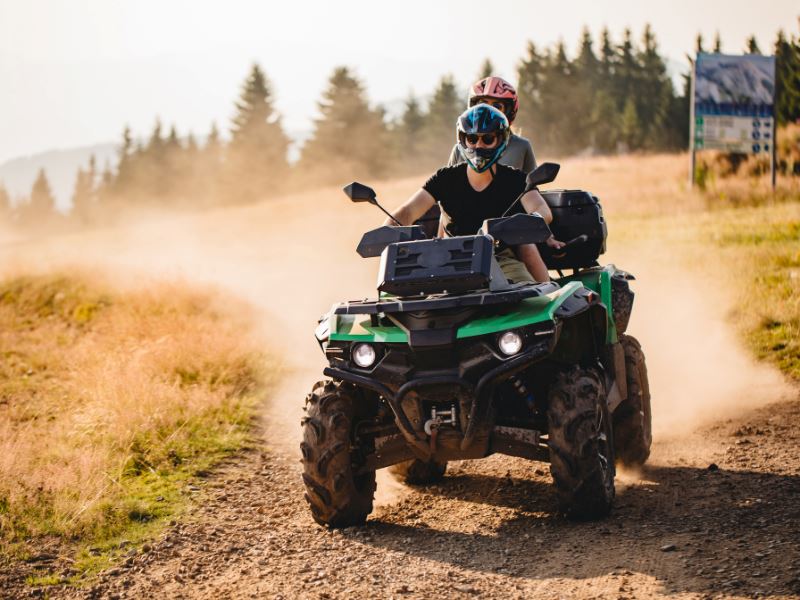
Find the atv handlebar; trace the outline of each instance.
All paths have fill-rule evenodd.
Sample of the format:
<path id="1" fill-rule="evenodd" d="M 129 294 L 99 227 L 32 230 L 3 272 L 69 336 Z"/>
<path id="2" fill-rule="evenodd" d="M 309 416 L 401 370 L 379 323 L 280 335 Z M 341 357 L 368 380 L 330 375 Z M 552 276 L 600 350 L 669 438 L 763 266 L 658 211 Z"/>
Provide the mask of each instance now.
<path id="1" fill-rule="evenodd" d="M 568 247 L 587 242 L 589 238 L 587 234 L 582 234 L 566 242 L 560 249 L 568 248 Z"/>

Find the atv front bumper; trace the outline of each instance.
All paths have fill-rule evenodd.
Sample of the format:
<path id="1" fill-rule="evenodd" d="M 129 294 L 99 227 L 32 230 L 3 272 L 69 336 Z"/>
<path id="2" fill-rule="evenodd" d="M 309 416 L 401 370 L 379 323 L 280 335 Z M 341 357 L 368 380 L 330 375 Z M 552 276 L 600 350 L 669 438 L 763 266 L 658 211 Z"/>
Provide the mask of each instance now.
<path id="1" fill-rule="evenodd" d="M 490 445 L 494 437 L 490 418 L 493 394 L 497 385 L 546 357 L 551 353 L 557 337 L 555 329 L 551 329 L 528 344 L 524 351 L 512 357 L 503 357 L 487 351 L 481 362 L 490 365 L 488 369 L 472 369 L 469 374 L 459 374 L 459 369 L 442 369 L 415 374 L 400 386 L 386 385 L 374 377 L 341 368 L 329 367 L 323 371 L 326 376 L 351 383 L 373 391 L 383 398 L 393 412 L 395 423 L 402 437 L 383 440 L 376 438 L 376 453 L 380 454 L 379 445 L 406 446 L 413 455 L 424 460 L 449 460 L 484 457 L 491 452 Z M 441 429 L 437 439 L 432 444 L 431 435 L 425 431 L 425 408 L 433 405 L 443 407 L 456 405 L 459 417 L 455 426 Z M 520 431 L 507 431 L 509 439 L 506 443 L 534 441 L 533 437 L 526 438 Z M 382 461 L 379 455 L 375 468 L 396 462 L 388 452 Z M 478 377 L 474 376 L 475 371 L 483 373 Z M 503 427 L 498 434 L 503 437 Z"/>

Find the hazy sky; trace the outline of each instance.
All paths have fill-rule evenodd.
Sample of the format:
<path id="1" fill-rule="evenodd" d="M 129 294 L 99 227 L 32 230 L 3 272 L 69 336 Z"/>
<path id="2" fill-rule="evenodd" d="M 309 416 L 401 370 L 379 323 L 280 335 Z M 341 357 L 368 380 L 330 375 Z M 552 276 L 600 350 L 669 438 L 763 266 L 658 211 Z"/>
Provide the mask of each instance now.
<path id="1" fill-rule="evenodd" d="M 500 2 L 412 0 L 390 3 L 377 0 L 351 1 L 222 2 L 150 0 L 0 0 L 0 161 L 40 151 L 118 140 L 126 122 L 136 135 L 147 136 L 158 114 L 167 126 L 174 122 L 180 133 L 206 134 L 213 120 L 226 131 L 239 87 L 253 61 L 260 63 L 273 83 L 277 106 L 289 131 L 308 130 L 318 99 L 334 66 L 350 64 L 365 83 L 372 102 L 394 102 L 411 92 L 428 95 L 443 74 L 451 71 L 464 89 L 488 56 L 501 74 L 515 82 L 515 67 L 530 40 L 546 46 L 562 38 L 573 52 L 584 24 L 596 35 L 607 25 L 616 41 L 628 26 L 638 39 L 646 21 L 653 25 L 662 53 L 677 62 L 693 49 L 695 35 L 701 31 L 709 43 L 717 30 L 721 34 L 724 52 L 739 53 L 748 35 L 755 34 L 763 51 L 771 49 L 778 28 L 797 34 L 800 8 L 796 0 L 675 0 L 657 2 L 619 0 L 614 2 L 506 0 Z"/>

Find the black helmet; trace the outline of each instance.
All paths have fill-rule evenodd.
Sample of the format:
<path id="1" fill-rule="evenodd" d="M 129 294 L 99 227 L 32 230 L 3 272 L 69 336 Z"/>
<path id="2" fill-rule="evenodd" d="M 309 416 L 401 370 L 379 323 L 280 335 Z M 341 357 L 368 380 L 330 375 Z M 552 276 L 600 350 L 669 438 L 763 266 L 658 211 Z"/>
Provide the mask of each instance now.
<path id="1" fill-rule="evenodd" d="M 508 120 L 502 111 L 487 104 L 479 104 L 464 111 L 457 120 L 457 137 L 459 150 L 469 166 L 479 173 L 486 171 L 495 163 L 506 149 L 510 135 L 510 126 Z M 489 134 L 497 136 L 498 142 L 493 148 L 468 147 L 466 142 L 467 136 L 477 135 L 481 136 Z"/>

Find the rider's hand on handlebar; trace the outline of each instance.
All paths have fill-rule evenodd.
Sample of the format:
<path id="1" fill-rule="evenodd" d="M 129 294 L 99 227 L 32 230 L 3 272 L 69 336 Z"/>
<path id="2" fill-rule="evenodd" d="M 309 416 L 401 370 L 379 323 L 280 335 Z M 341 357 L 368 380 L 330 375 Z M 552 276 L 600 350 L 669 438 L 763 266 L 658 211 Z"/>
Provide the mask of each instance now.
<path id="1" fill-rule="evenodd" d="M 565 246 L 565 243 L 555 239 L 555 237 L 551 235 L 551 236 L 546 242 L 546 244 L 550 247 L 555 249 L 559 249 Z"/>

